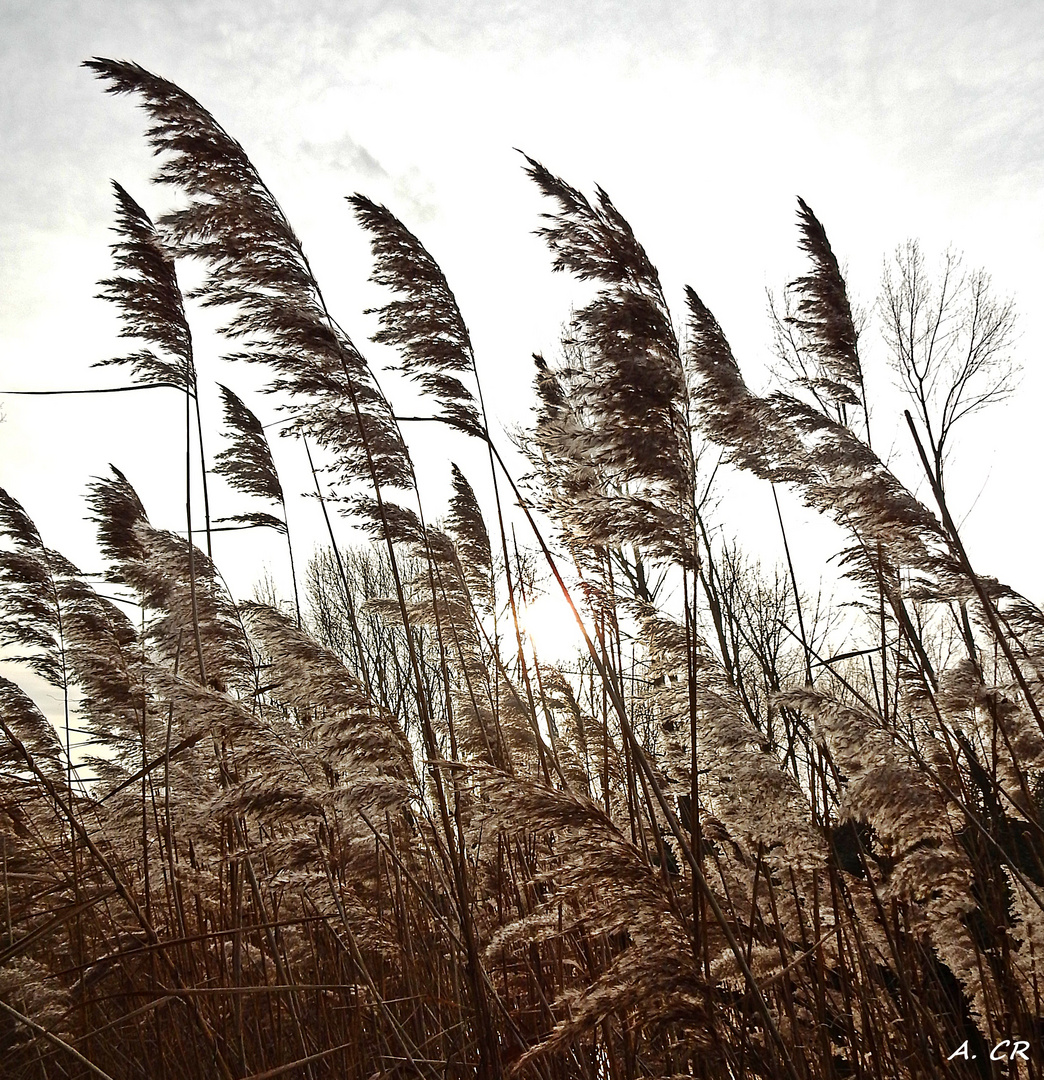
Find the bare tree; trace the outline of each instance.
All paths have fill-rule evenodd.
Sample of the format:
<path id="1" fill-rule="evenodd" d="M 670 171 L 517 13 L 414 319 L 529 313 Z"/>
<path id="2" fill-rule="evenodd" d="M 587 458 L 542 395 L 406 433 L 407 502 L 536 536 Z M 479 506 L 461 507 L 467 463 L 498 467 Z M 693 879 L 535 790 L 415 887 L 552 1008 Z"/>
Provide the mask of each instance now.
<path id="1" fill-rule="evenodd" d="M 917 241 L 909 241 L 897 248 L 892 262 L 884 270 L 879 306 L 884 326 L 883 335 L 891 351 L 890 361 L 914 405 L 914 411 L 926 431 L 934 481 L 943 490 L 943 474 L 952 431 L 957 422 L 990 404 L 1008 398 L 1017 385 L 1019 368 L 1012 354 L 1016 317 L 1013 300 L 994 295 L 990 275 L 982 269 L 966 270 L 960 254 L 947 250 L 936 273 L 929 268 Z"/>

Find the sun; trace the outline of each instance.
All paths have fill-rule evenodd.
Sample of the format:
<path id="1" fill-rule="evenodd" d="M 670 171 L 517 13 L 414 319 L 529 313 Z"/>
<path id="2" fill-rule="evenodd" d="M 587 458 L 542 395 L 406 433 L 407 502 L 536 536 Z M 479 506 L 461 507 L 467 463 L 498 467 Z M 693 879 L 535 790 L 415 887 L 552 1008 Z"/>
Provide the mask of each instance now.
<path id="1" fill-rule="evenodd" d="M 519 624 L 529 647 L 535 651 L 538 660 L 560 664 L 587 650 L 584 639 L 572 610 L 560 592 L 542 594 L 529 604 L 519 607 Z"/>

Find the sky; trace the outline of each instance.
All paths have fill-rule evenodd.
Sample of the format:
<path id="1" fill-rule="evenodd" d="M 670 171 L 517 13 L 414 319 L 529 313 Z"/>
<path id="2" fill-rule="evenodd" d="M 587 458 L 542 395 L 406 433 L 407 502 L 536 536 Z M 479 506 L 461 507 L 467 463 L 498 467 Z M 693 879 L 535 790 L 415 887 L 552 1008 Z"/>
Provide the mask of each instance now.
<path id="1" fill-rule="evenodd" d="M 367 341 L 377 324 L 362 311 L 382 299 L 367 282 L 370 257 L 343 197 L 358 191 L 388 205 L 440 260 L 472 332 L 490 410 L 506 430 L 527 420 L 534 351 L 553 355 L 562 324 L 585 293 L 551 270 L 549 254 L 534 233 L 543 207 L 522 169 L 521 149 L 585 192 L 604 186 L 656 263 L 681 321 L 683 285 L 692 285 L 719 319 L 753 385 L 763 387 L 770 352 L 765 295 L 804 270 L 796 244 L 796 196 L 803 196 L 825 225 L 856 302 L 871 312 L 885 257 L 909 237 L 931 254 L 952 245 L 1017 303 L 1022 380 L 1016 398 L 964 427 L 951 468 L 951 489 L 975 566 L 1044 601 L 1035 465 L 1041 457 L 1044 323 L 1035 303 L 1044 286 L 1044 10 L 1040 2 L 765 0 L 682 2 L 369 2 L 0 0 L 0 391 L 117 385 L 120 373 L 90 366 L 121 352 L 115 313 L 95 296 L 98 280 L 111 272 L 112 177 L 156 216 L 169 206 L 169 191 L 151 187 L 144 118 L 129 99 L 107 96 L 79 63 L 92 55 L 134 60 L 191 92 L 240 141 L 288 213 L 338 318 L 376 365 L 392 359 Z M 0 397 L 0 483 L 24 503 L 48 542 L 88 569 L 99 568 L 82 500 L 87 482 L 114 462 L 135 482 L 155 525 L 177 529 L 182 521 L 180 406 L 166 391 L 97 397 Z M 918 485 L 896 395 L 871 316 L 864 355 L 880 445 L 909 484 Z M 280 541 L 232 534 L 218 539 L 215 553 L 237 595 L 248 595 L 262 559 L 283 575 Z M 259 375 L 223 363 L 206 314 L 194 314 L 200 379 L 227 382 L 267 421 L 272 403 L 256 394 Z M 738 483 L 723 503 L 756 552 L 772 502 L 763 489 Z M 439 443 L 419 453 L 422 485 L 444 492 L 450 457 L 477 471 L 484 467 L 473 446 Z M 814 581 L 835 538 L 802 528 L 794 552 L 800 575 Z M 283 440 L 275 452 L 289 490 L 309 486 L 297 448 Z M 306 548 L 321 540 L 317 509 L 306 501 L 289 511 Z M 241 510 L 216 482 L 217 513 Z M 204 401 L 205 417 L 216 427 L 219 408 L 215 389 Z"/>

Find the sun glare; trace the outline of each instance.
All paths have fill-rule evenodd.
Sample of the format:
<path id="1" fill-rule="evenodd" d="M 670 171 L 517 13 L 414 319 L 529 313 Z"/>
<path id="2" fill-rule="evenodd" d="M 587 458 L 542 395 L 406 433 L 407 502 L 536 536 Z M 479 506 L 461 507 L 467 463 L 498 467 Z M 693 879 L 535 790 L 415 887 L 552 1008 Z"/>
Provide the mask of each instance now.
<path id="1" fill-rule="evenodd" d="M 561 663 L 586 650 L 582 634 L 571 609 L 560 593 L 550 593 L 540 596 L 519 610 L 520 625 L 529 645 L 536 653 L 538 660 L 556 663 Z"/>

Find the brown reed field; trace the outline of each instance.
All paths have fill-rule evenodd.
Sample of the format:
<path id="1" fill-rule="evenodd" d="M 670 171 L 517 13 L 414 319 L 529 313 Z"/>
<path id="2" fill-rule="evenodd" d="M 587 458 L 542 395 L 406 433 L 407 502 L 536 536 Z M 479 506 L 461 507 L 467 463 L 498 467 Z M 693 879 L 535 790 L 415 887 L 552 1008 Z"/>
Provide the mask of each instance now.
<path id="1" fill-rule="evenodd" d="M 872 318 L 854 319 L 841 269 L 814 211 L 799 201 L 798 236 L 807 269 L 771 306 L 781 388 L 765 396 L 750 390 L 717 320 L 691 289 L 683 312 L 670 313 L 656 268 L 605 191 L 589 198 L 529 158 L 525 167 L 546 200 L 542 230 L 555 269 L 585 283 L 555 359 L 535 358 L 536 402 L 523 478 L 492 434 L 467 326 L 441 268 L 404 223 L 361 195 L 350 199 L 385 297 L 378 337 L 421 391 L 410 410 L 479 444 L 489 472 L 470 481 L 454 466 L 449 510 L 436 523 L 425 518 L 403 425 L 368 361 L 331 314 L 297 236 L 241 146 L 187 92 L 129 62 L 89 61 L 107 91 L 134 98 L 177 207 L 155 221 L 117 184 L 113 275 L 102 283 L 133 350 L 112 360 L 135 385 L 173 385 L 184 397 L 186 535 L 152 527 L 141 497 L 119 470 L 92 483 L 88 503 L 109 580 L 95 584 L 43 539 L 16 498 L 0 490 L 0 633 L 8 658 L 59 691 L 64 715 L 46 716 L 16 680 L 0 679 L 0 1073 L 9 1078 L 584 1078 L 857 1078 L 1041 1076 L 1044 1065 L 1044 613 L 970 562 L 946 498 L 953 426 L 1011 391 L 1014 309 L 953 257 L 933 276 L 916 244 L 899 250 Z M 257 508 L 232 520 L 210 517 L 200 415 L 193 338 L 176 269 L 186 263 L 204 270 L 187 303 L 222 313 L 232 373 L 256 364 L 313 476 L 330 543 L 309 561 L 294 545 L 265 427 L 234 390 L 221 387 L 226 447 L 208 465 Z M 717 461 L 792 493 L 843 531 L 844 605 L 809 600 L 789 563 L 767 574 L 713 528 L 708 493 Z M 858 343 L 879 331 L 906 396 L 906 419 L 931 498 L 921 502 L 875 452 Z M 235 602 L 209 554 L 211 530 L 240 526 L 285 533 L 294 598 Z M 578 658 L 569 666 L 541 660 L 524 628 L 536 580 L 563 591 L 577 614 Z M 335 542 L 347 517 L 370 542 Z M 74 754 L 72 734 L 86 734 L 93 756 Z"/>

